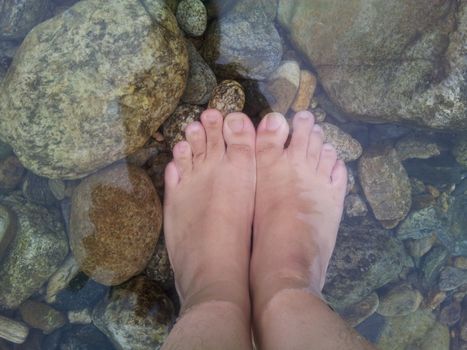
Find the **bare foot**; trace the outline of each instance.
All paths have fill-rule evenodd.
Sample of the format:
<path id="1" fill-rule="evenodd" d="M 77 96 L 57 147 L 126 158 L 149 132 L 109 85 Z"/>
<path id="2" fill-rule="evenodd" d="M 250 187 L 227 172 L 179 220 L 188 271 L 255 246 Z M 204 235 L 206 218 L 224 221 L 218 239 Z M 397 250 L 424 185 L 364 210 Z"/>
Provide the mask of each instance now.
<path id="1" fill-rule="evenodd" d="M 224 122 L 221 113 L 215 110 L 206 110 L 201 117 L 201 123 L 196 122 L 188 126 L 186 130 L 187 141 L 179 142 L 173 149 L 174 159 L 167 167 L 165 176 L 166 190 L 164 209 L 164 222 L 166 243 L 171 263 L 175 273 L 176 285 L 182 305 L 182 312 L 196 305 L 211 301 L 220 301 L 233 303 L 250 316 L 248 283 L 251 231 L 254 207 L 256 173 L 255 164 L 255 128 L 245 114 L 233 113 L 227 116 Z"/>
<path id="2" fill-rule="evenodd" d="M 282 290 L 299 289 L 306 289 L 319 296 L 323 287 L 327 268 L 335 243 L 342 212 L 347 179 L 346 168 L 343 162 L 337 159 L 336 151 L 330 144 L 323 144 L 323 133 L 320 127 L 314 124 L 314 118 L 310 112 L 301 112 L 296 114 L 293 123 L 294 131 L 288 149 L 283 149 L 289 133 L 288 124 L 282 115 L 273 112 L 264 118 L 258 128 L 256 148 L 257 174 L 257 183 L 254 226 L 253 250 L 250 276 L 255 315 L 260 314 L 270 300 Z"/>

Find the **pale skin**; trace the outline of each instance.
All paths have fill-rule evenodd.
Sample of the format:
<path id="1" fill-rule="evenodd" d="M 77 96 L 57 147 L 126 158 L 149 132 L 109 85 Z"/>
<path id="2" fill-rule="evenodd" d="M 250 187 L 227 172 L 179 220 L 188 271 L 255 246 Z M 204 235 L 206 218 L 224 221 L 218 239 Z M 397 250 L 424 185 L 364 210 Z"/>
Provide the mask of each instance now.
<path id="1" fill-rule="evenodd" d="M 323 132 L 314 122 L 313 114 L 301 111 L 295 116 L 290 144 L 285 148 L 289 127 L 283 115 L 273 113 L 266 116 L 256 130 L 248 117 L 241 113 L 232 113 L 224 119 L 217 110 L 206 110 L 201 117 L 201 122 L 195 122 L 186 128 L 186 141 L 178 143 L 173 150 L 174 159 L 167 167 L 165 176 L 166 188 L 164 215 L 166 242 L 182 307 L 180 316 L 162 349 L 252 349 L 252 333 L 258 349 L 374 349 L 327 306 L 321 297 L 326 271 L 335 243 L 341 217 L 347 179 L 346 168 L 331 145 L 323 144 Z"/>

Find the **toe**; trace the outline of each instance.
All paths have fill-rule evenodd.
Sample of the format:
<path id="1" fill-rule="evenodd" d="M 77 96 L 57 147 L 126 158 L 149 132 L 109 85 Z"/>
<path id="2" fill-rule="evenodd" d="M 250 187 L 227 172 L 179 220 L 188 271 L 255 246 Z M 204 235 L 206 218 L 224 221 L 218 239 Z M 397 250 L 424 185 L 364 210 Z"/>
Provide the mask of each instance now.
<path id="1" fill-rule="evenodd" d="M 196 121 L 187 126 L 185 130 L 186 138 L 191 147 L 193 155 L 193 163 L 195 167 L 205 159 L 206 151 L 206 134 L 202 124 Z"/>
<path id="2" fill-rule="evenodd" d="M 312 128 L 309 139 L 307 157 L 313 168 L 317 169 L 318 165 L 324 140 L 324 134 L 322 129 L 319 125 L 315 124 Z"/>
<path id="3" fill-rule="evenodd" d="M 193 166 L 192 151 L 189 143 L 185 141 L 182 141 L 177 143 L 174 147 L 173 151 L 174 161 L 176 168 L 179 174 L 180 178 L 182 178 L 187 175 L 191 172 Z"/>
<path id="4" fill-rule="evenodd" d="M 314 124 L 314 117 L 310 112 L 306 111 L 302 111 L 295 114 L 293 121 L 293 131 L 288 151 L 292 156 L 297 158 L 302 159 L 306 158 L 309 142 L 310 135 L 312 128 Z"/>
<path id="5" fill-rule="evenodd" d="M 165 192 L 168 193 L 179 183 L 180 177 L 180 176 L 174 162 L 172 161 L 166 166 L 164 178 L 165 184 Z"/>
<path id="6" fill-rule="evenodd" d="M 322 148 L 318 166 L 317 171 L 319 175 L 328 178 L 331 182 L 331 174 L 337 160 L 337 153 L 335 149 L 331 144 L 325 143 Z"/>
<path id="7" fill-rule="evenodd" d="M 270 113 L 263 118 L 258 128 L 258 133 L 256 141 L 256 157 L 258 166 L 268 165 L 277 160 L 284 152 L 284 146 L 288 136 L 289 132 L 288 124 L 283 115 L 276 113 Z"/>
<path id="8" fill-rule="evenodd" d="M 206 158 L 218 158 L 222 157 L 225 151 L 225 144 L 222 131 L 223 123 L 223 117 L 221 113 L 217 110 L 213 109 L 208 109 L 202 113 L 201 117 L 201 121 L 206 133 Z"/>
<path id="9" fill-rule="evenodd" d="M 255 137 L 255 130 L 253 125 L 249 118 L 244 113 L 232 113 L 227 115 L 224 122 L 224 136 L 227 147 L 227 152 L 226 150 L 227 157 L 233 161 L 254 161 Z"/>
<path id="10" fill-rule="evenodd" d="M 342 189 L 342 191 L 345 195 L 345 189 L 346 191 L 348 177 L 347 174 L 347 169 L 345 163 L 341 160 L 337 160 L 332 170 L 331 177 L 332 184 Z"/>

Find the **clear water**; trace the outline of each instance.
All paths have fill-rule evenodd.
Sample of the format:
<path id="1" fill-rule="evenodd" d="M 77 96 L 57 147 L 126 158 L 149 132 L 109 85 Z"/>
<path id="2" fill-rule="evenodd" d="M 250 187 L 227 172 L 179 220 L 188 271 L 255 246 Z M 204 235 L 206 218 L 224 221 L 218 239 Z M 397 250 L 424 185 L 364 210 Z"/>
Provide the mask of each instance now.
<path id="1" fill-rule="evenodd" d="M 176 317 L 178 301 L 163 239 L 160 207 L 142 205 L 163 196 L 163 169 L 170 160 L 170 147 L 183 138 L 183 128 L 209 106 L 247 113 L 256 124 L 271 109 L 293 117 L 293 109 L 310 109 L 323 125 L 328 141 L 335 145 L 351 172 L 344 216 L 324 291 L 327 301 L 350 325 L 381 349 L 467 349 L 467 92 L 467 3 L 462 0 L 372 1 L 276 0 L 189 1 L 167 0 L 40 0 L 0 1 L 0 349 L 133 349 L 159 349 Z"/>

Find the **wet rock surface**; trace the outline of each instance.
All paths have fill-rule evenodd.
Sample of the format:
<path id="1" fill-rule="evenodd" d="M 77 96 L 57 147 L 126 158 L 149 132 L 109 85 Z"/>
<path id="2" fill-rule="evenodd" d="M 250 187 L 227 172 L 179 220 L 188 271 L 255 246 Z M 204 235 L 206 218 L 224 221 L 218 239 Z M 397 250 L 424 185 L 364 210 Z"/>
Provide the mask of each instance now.
<path id="1" fill-rule="evenodd" d="M 64 315 L 59 311 L 46 304 L 29 300 L 22 304 L 19 310 L 22 318 L 27 324 L 34 328 L 42 330 L 46 335 L 61 327 L 66 324 L 66 319 Z"/>
<path id="2" fill-rule="evenodd" d="M 208 104 L 208 108 L 213 108 L 218 110 L 222 113 L 224 117 L 230 113 L 237 112 L 241 112 L 245 104 L 245 95 L 242 85 L 236 81 L 232 80 L 224 80 L 217 85 L 213 92 Z"/>
<path id="3" fill-rule="evenodd" d="M 322 128 L 325 136 L 325 142 L 332 144 L 336 150 L 338 155 L 338 158 L 346 162 L 352 161 L 358 159 L 362 154 L 362 147 L 359 142 L 350 135 L 346 133 L 340 129 L 336 126 L 332 124 L 324 122 L 319 124 Z"/>
<path id="4" fill-rule="evenodd" d="M 6 193 L 10 192 L 16 188 L 20 183 L 22 178 L 25 171 L 23 166 L 19 161 L 17 157 L 13 156 L 9 156 L 4 159 L 0 161 L 0 193 Z"/>
<path id="5" fill-rule="evenodd" d="M 100 283 L 107 285 L 117 285 L 122 283 L 143 270 L 151 257 L 159 237 L 162 221 L 162 210 L 160 201 L 149 177 L 143 170 L 132 165 L 118 164 L 93 175 L 80 183 L 73 193 L 70 226 L 70 244 L 74 255 L 81 269 L 90 277 Z"/>
<path id="6" fill-rule="evenodd" d="M 14 309 L 39 289 L 58 268 L 68 253 L 68 243 L 59 212 L 55 209 L 48 209 L 29 202 L 16 192 L 2 201 L 2 205 L 6 206 L 17 216 L 17 232 L 6 253 L 0 266 L 0 308 Z"/>
<path id="7" fill-rule="evenodd" d="M 380 302 L 377 311 L 381 315 L 389 317 L 400 316 L 404 316 L 416 311 L 423 299 L 422 294 L 417 290 L 407 284 L 400 284 L 388 289 L 380 294 Z"/>
<path id="8" fill-rule="evenodd" d="M 171 301 L 162 291 L 155 282 L 148 280 L 143 277 L 138 277 L 131 280 L 122 286 L 113 288 L 108 298 L 102 302 L 94 309 L 93 316 L 93 323 L 116 344 L 120 350 L 137 350 L 156 349 L 160 348 L 168 334 L 175 321 L 174 308 Z"/>
<path id="9" fill-rule="evenodd" d="M 0 137 L 7 140 L 20 156 L 21 162 L 36 174 L 53 178 L 80 178 L 129 154 L 145 144 L 153 130 L 157 129 L 175 108 L 184 88 L 188 64 L 186 49 L 173 15 L 159 6 L 159 11 L 150 16 L 139 2 L 124 0 L 105 2 L 86 0 L 73 6 L 72 11 L 67 11 L 38 26 L 25 39 L 4 82 L 0 95 Z M 23 129 L 22 124 L 28 124 L 27 130 Z"/>
<path id="10" fill-rule="evenodd" d="M 169 120 L 163 125 L 163 133 L 164 137 L 168 144 L 170 149 L 174 147 L 176 143 L 185 140 L 185 128 L 190 124 L 195 121 L 199 121 L 201 114 L 204 110 L 202 107 L 194 105 L 180 104 L 176 109 Z"/>
<path id="11" fill-rule="evenodd" d="M 10 244 L 16 235 L 17 227 L 17 219 L 13 211 L 6 206 L 0 204 L 0 260 L 1 260 L 9 247 Z"/>

